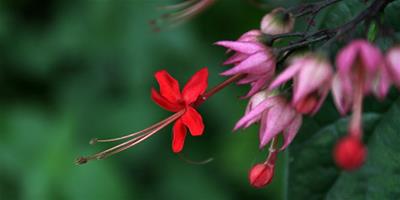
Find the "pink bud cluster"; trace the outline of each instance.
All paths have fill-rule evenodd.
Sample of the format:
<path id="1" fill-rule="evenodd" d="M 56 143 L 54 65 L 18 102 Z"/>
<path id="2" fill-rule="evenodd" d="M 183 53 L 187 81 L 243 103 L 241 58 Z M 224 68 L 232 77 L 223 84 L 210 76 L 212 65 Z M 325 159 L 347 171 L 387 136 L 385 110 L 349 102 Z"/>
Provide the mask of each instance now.
<path id="1" fill-rule="evenodd" d="M 260 143 L 259 147 L 263 148 L 281 134 L 283 138 L 283 144 L 277 149 L 271 149 L 276 153 L 285 149 L 293 140 L 302 124 L 302 115 L 314 115 L 320 108 L 330 91 L 332 91 L 335 104 L 341 114 L 344 115 L 350 111 L 352 112 L 347 136 L 339 141 L 334 151 L 334 158 L 338 166 L 346 170 L 351 170 L 359 168 L 365 160 L 366 150 L 362 142 L 362 133 L 361 122 L 363 97 L 372 93 L 380 100 L 384 99 L 392 83 L 400 88 L 400 47 L 394 47 L 387 52 L 385 57 L 378 48 L 364 40 L 356 40 L 347 45 L 337 54 L 336 63 L 336 72 L 330 61 L 321 54 L 310 52 L 290 59 L 284 70 L 277 70 L 277 57 L 275 49 L 266 42 L 266 38 L 271 35 L 291 32 L 295 20 L 284 10 L 279 8 L 266 15 L 262 21 L 260 30 L 252 30 L 243 34 L 237 41 L 218 41 L 217 45 L 228 48 L 228 52 L 236 52 L 222 64 L 234 66 L 221 74 L 225 76 L 243 75 L 237 84 L 249 84 L 251 88 L 246 97 L 250 98 L 244 115 L 237 123 L 234 129 L 246 128 L 258 121 L 260 125 L 259 136 Z M 273 163 L 255 165 L 249 175 L 251 184 L 256 187 L 264 186 L 269 183 L 273 175 Z"/>

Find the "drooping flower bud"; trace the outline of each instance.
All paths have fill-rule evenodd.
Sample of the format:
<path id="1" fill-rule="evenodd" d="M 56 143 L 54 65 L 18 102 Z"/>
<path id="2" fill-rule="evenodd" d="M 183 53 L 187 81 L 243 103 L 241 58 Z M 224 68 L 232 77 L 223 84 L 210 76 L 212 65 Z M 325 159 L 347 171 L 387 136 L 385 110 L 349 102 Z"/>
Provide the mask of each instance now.
<path id="1" fill-rule="evenodd" d="M 272 35 L 279 34 L 287 33 L 293 30 L 293 26 L 294 28 L 295 18 L 292 16 L 293 15 L 283 8 L 276 8 L 269 13 L 264 16 L 261 22 L 261 30 L 263 33 Z"/>
<path id="2" fill-rule="evenodd" d="M 272 180 L 274 173 L 274 166 L 269 164 L 261 163 L 263 164 L 257 164 L 253 166 L 249 172 L 249 180 L 251 185 L 256 188 L 261 188 L 269 184 Z"/>
<path id="3" fill-rule="evenodd" d="M 379 71 L 379 68 L 382 61 L 382 55 L 379 49 L 367 41 L 363 40 L 355 40 L 339 51 L 336 58 L 337 74 L 333 81 L 332 90 L 336 106 L 341 114 L 344 115 L 349 111 L 357 96 L 367 94 L 373 90 L 373 82 Z"/>
<path id="4" fill-rule="evenodd" d="M 337 165 L 341 168 L 348 171 L 356 170 L 362 166 L 364 162 L 366 157 L 367 151 L 364 145 L 360 140 L 359 138 L 352 136 L 347 136 L 343 138 L 339 140 L 339 141 L 336 145 L 334 151 L 334 158 Z"/>
<path id="5" fill-rule="evenodd" d="M 318 111 L 328 94 L 330 89 L 333 76 L 333 71 L 330 63 L 325 57 L 313 53 L 309 53 L 300 57 L 295 58 L 287 68 L 270 84 L 269 89 L 274 89 L 292 79 L 293 81 L 293 92 L 292 105 L 296 108 L 297 112 L 304 114 L 314 114 Z"/>

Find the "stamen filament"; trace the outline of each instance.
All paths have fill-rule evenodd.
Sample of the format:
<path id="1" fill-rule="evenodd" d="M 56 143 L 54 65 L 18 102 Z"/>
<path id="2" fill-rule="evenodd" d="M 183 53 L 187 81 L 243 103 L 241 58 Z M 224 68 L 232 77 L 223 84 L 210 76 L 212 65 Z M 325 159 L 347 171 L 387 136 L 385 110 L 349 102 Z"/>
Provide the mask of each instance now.
<path id="1" fill-rule="evenodd" d="M 101 143 L 112 142 L 127 139 L 141 134 L 147 132 L 151 131 L 164 123 L 174 116 L 175 115 L 171 115 L 171 116 L 155 124 L 154 124 L 147 128 L 140 131 L 129 134 L 121 137 L 106 139 L 99 139 L 95 138 L 90 141 L 90 144 Z"/>
<path id="2" fill-rule="evenodd" d="M 173 5 L 163 6 L 159 6 L 158 9 L 165 10 L 173 10 L 178 9 L 185 8 L 189 6 L 198 0 L 187 0 L 184 2 Z"/>
<path id="3" fill-rule="evenodd" d="M 143 135 L 140 135 L 130 140 L 110 148 L 98 153 L 91 156 L 85 157 L 81 157 L 76 160 L 76 164 L 83 164 L 91 160 L 98 159 L 102 159 L 109 156 L 127 149 L 145 140 L 156 133 L 160 130 L 174 121 L 180 117 L 184 114 L 185 110 L 184 109 L 174 114 L 162 121 L 158 126 L 146 133 L 144 131 Z"/>

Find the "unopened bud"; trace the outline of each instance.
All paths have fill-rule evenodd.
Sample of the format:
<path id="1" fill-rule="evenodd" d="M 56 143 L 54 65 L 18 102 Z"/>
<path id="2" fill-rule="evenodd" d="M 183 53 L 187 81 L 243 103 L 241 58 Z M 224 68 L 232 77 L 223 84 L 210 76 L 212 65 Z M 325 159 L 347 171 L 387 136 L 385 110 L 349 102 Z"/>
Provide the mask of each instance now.
<path id="1" fill-rule="evenodd" d="M 359 138 L 352 136 L 347 136 L 343 138 L 339 140 L 339 141 L 336 145 L 334 151 L 334 158 L 335 160 L 337 165 L 341 168 L 348 171 L 355 170 L 359 168 L 363 165 L 364 162 L 366 157 L 367 151 L 364 145 L 360 140 Z"/>
<path id="2" fill-rule="evenodd" d="M 292 16 L 293 15 L 283 8 L 276 8 L 269 13 L 264 16 L 261 22 L 261 30 L 264 34 L 268 34 L 272 35 L 279 34 L 287 33 L 293 30 L 295 20 L 296 19 Z"/>
<path id="3" fill-rule="evenodd" d="M 273 177 L 274 171 L 274 166 L 269 164 L 257 164 L 253 166 L 249 173 L 249 180 L 251 185 L 256 188 L 261 188 L 265 186 L 271 182 Z"/>

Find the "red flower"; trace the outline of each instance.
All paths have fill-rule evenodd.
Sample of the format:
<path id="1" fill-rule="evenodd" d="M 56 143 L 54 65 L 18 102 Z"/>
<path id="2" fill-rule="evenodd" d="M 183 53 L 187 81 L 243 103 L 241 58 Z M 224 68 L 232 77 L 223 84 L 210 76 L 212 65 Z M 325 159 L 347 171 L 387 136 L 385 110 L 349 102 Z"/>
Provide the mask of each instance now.
<path id="1" fill-rule="evenodd" d="M 183 149 L 185 139 L 188 128 L 192 136 L 199 136 L 203 134 L 204 126 L 201 115 L 197 112 L 193 106 L 193 104 L 198 98 L 201 95 L 205 92 L 208 84 L 208 68 L 203 68 L 194 74 L 187 83 L 181 93 L 180 90 L 178 81 L 171 76 L 167 71 L 163 70 L 156 72 L 155 76 L 160 88 L 160 93 L 153 88 L 152 87 L 151 95 L 152 99 L 160 106 L 165 109 L 172 112 L 178 112 L 182 110 L 185 110 L 184 114 L 177 119 L 173 127 L 173 135 L 172 146 L 173 152 L 178 153 Z"/>

